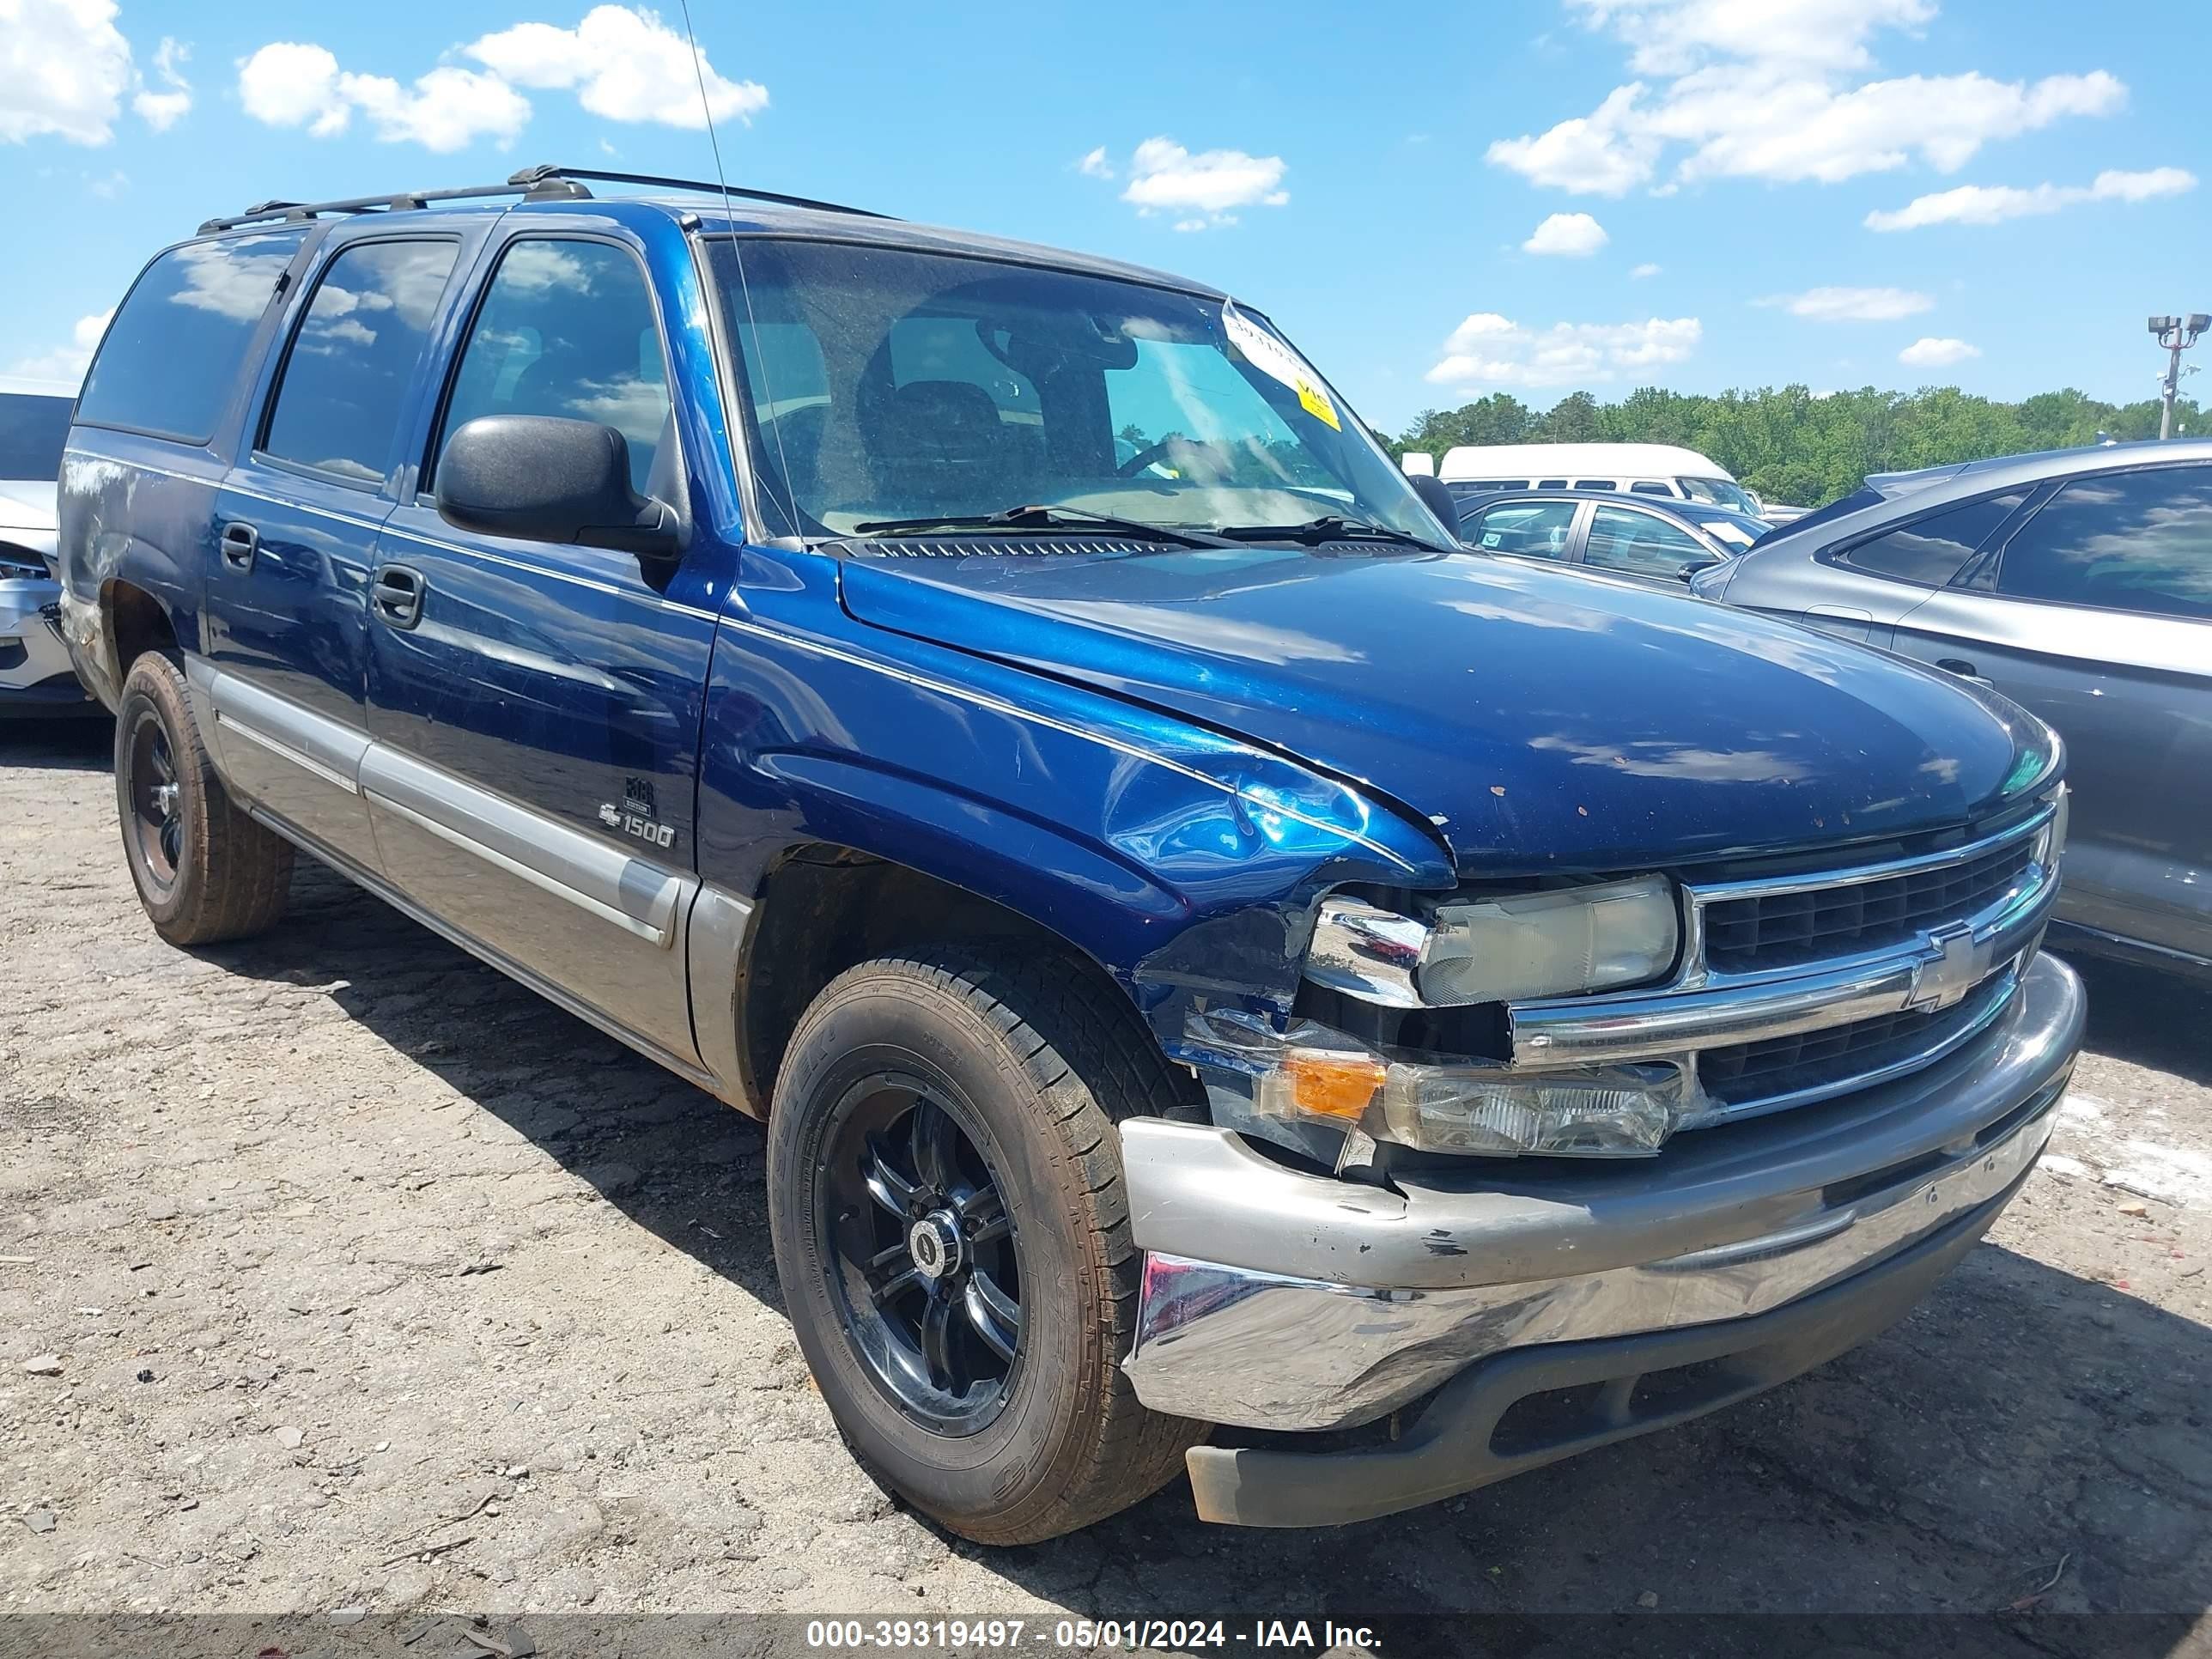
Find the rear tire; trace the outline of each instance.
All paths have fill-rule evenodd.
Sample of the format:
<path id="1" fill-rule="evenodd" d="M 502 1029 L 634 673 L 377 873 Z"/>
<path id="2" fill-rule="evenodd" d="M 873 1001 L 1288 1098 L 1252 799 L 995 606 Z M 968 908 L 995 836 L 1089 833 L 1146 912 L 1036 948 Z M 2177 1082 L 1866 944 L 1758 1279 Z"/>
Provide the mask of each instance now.
<path id="1" fill-rule="evenodd" d="M 287 908 L 293 847 L 250 817 L 233 802 L 216 773 L 196 725 L 183 672 L 171 656 L 149 650 L 137 657 L 125 678 L 117 708 L 114 769 L 125 860 L 143 907 L 161 938 L 173 945 L 193 945 L 251 936 L 274 924 Z"/>
<path id="2" fill-rule="evenodd" d="M 775 1255 L 798 1341 L 849 1446 L 878 1479 L 951 1530 L 986 1545 L 1031 1544 L 1083 1528 L 1149 1495 L 1173 1479 L 1206 1426 L 1150 1412 L 1139 1402 L 1119 1367 L 1133 1336 L 1141 1256 L 1131 1239 L 1115 1120 L 1172 1110 L 1178 1103 L 1172 1076 L 1113 988 L 1050 957 L 948 951 L 863 963 L 833 981 L 800 1019 L 780 1073 L 769 1123 L 769 1196 Z"/>

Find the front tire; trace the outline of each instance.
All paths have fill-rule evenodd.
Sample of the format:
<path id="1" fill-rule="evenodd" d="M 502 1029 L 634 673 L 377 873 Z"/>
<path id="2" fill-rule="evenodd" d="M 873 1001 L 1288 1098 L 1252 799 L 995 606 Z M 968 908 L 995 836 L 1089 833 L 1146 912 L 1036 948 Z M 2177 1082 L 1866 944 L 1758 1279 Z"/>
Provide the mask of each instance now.
<path id="1" fill-rule="evenodd" d="M 197 727 L 182 671 L 171 657 L 150 650 L 137 658 L 126 676 L 116 711 L 114 769 L 125 859 L 143 905 L 161 938 L 173 945 L 193 945 L 246 937 L 264 930 L 282 916 L 288 902 L 294 849 L 234 805 L 216 773 Z"/>
<path id="2" fill-rule="evenodd" d="M 1205 1426 L 1150 1412 L 1138 1401 L 1118 1366 L 1133 1333 L 1141 1253 L 1132 1244 L 1114 1121 L 1176 1105 L 1173 1079 L 1113 992 L 1057 958 L 950 951 L 860 964 L 834 981 L 802 1017 L 780 1073 L 769 1124 L 769 1201 L 778 1270 L 799 1343 L 843 1434 L 863 1464 L 917 1508 L 965 1537 L 995 1546 L 1038 1542 L 1084 1527 L 1149 1495 L 1172 1479 Z"/>

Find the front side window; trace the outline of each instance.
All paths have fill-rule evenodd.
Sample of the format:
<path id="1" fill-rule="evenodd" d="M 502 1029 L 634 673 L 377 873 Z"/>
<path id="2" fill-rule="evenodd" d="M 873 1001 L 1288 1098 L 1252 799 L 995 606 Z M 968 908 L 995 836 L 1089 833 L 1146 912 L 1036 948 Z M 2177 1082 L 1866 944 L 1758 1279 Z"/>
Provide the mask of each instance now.
<path id="1" fill-rule="evenodd" d="M 1949 585 L 1977 550 L 2002 526 L 2025 499 L 2024 490 L 1969 502 L 1921 519 L 1850 548 L 1840 556 L 1841 562 L 1855 569 L 1931 586 Z"/>
<path id="2" fill-rule="evenodd" d="M 2060 603 L 2196 619 L 2212 619 L 2212 465 L 2156 469 L 2073 480 L 2064 486 L 2003 546 L 1996 585 L 1999 593 Z"/>
<path id="3" fill-rule="evenodd" d="M 398 429 L 441 295 L 459 252 L 456 241 L 442 240 L 362 242 L 344 248 L 325 266 L 292 341 L 260 448 L 268 455 L 356 483 L 380 483 L 389 470 Z"/>
<path id="4" fill-rule="evenodd" d="M 518 239 L 502 256 L 477 313 L 458 367 L 438 444 L 470 420 L 499 415 L 552 416 L 616 427 L 627 441 L 633 488 L 645 492 L 672 408 L 659 331 L 646 272 L 630 252 L 613 245 L 562 239 Z"/>
<path id="5" fill-rule="evenodd" d="M 1662 482 L 1648 480 L 1638 480 L 1631 484 L 1631 492 L 1672 498 L 1674 493 L 1668 485 Z"/>
<path id="6" fill-rule="evenodd" d="M 57 478 L 70 422 L 71 400 L 65 397 L 0 393 L 0 481 L 51 480 Z"/>
<path id="7" fill-rule="evenodd" d="M 1653 514 L 1626 508 L 1601 506 L 1595 511 L 1582 562 L 1589 566 L 1644 576 L 1683 580 L 1685 566 L 1699 566 L 1714 562 L 1714 556 L 1686 530 Z"/>
<path id="8" fill-rule="evenodd" d="M 296 228 L 190 244 L 165 252 L 148 266 L 119 307 L 89 371 L 78 404 L 78 421 L 195 443 L 208 442 L 240 378 L 256 326 L 276 294 L 276 283 L 303 244 L 306 230 Z"/>
<path id="9" fill-rule="evenodd" d="M 1263 319 L 1219 300 L 1106 277 L 892 248 L 747 238 L 714 244 L 712 256 L 749 407 L 766 507 L 800 534 L 850 536 L 863 524 L 986 514 L 1027 504 L 1200 531 L 1302 526 L 1325 516 L 1364 520 L 1434 543 L 1434 523 L 1395 467 L 1332 391 Z"/>
<path id="10" fill-rule="evenodd" d="M 1462 539 L 1486 550 L 1559 559 L 1564 557 L 1577 504 L 1571 502 L 1508 502 L 1490 507 L 1464 521 Z"/>

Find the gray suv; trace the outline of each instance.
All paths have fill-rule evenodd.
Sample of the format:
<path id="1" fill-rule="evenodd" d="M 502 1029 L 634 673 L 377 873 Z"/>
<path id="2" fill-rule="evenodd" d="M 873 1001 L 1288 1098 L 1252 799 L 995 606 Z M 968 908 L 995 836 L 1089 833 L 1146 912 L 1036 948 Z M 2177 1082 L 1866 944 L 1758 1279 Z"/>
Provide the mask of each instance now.
<path id="1" fill-rule="evenodd" d="M 1773 533 L 1751 552 L 1694 579 L 1694 592 L 1881 647 L 1997 689 L 2056 726 L 2072 749 L 2073 818 L 2055 942 L 2212 977 L 2212 441 L 2134 444 L 2022 456 L 1871 478 L 1863 490 Z"/>

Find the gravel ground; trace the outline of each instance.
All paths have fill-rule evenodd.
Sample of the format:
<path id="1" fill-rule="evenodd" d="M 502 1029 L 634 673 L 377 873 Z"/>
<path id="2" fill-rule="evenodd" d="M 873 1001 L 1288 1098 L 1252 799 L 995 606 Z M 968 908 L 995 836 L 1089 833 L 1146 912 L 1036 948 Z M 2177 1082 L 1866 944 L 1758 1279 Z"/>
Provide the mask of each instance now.
<path id="1" fill-rule="evenodd" d="M 2203 1398 L 2212 1347 L 2212 1000 L 2155 977 L 2091 966 L 2092 1035 L 2053 1153 L 1984 1243 L 1908 1322 L 1859 1351 L 1751 1404 L 1417 1514 L 1333 1534 L 1249 1534 L 1199 1525 L 1182 1485 L 1085 1535 L 1016 1552 L 979 1552 L 899 1510 L 847 1457 L 785 1326 L 765 1224 L 761 1134 L 752 1125 L 318 868 L 301 868 L 289 919 L 264 939 L 189 954 L 161 945 L 137 905 L 119 854 L 104 726 L 0 727 L 0 921 L 9 986 L 0 1006 L 0 1613 L 472 1608 L 493 1613 L 789 1611 L 945 1616 L 1037 1611 L 1324 1614 L 1682 1611 L 2005 1612 L 2004 1629 L 2047 1651 L 2072 1613 L 2203 1613 L 2212 1581 L 2212 1454 Z"/>

